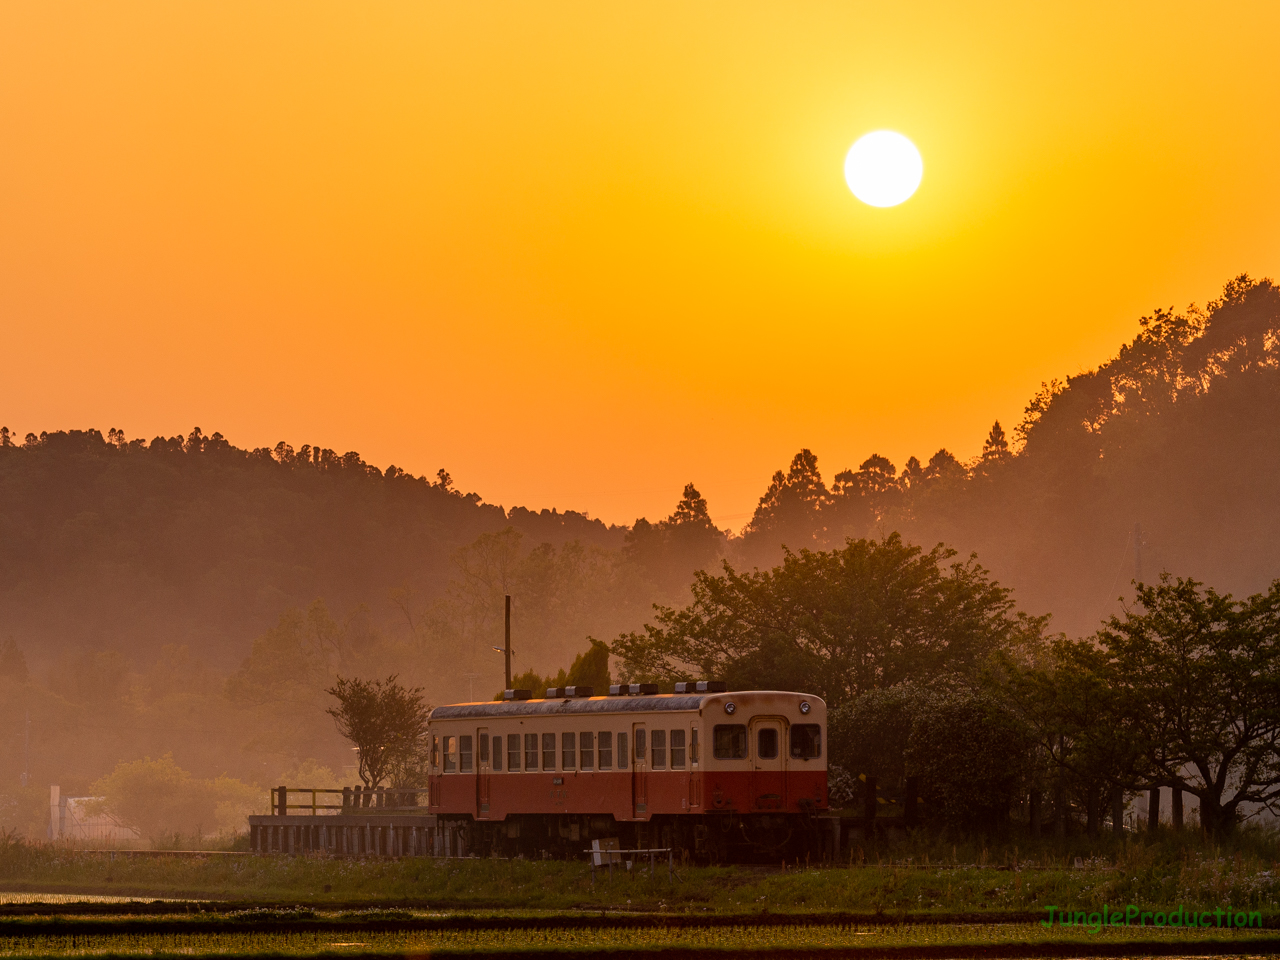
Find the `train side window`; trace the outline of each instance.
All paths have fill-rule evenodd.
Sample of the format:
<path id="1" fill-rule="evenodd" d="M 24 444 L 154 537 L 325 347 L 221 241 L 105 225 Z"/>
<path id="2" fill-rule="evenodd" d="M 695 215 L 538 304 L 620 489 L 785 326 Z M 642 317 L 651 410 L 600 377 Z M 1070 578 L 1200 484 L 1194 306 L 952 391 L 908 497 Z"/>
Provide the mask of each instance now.
<path id="1" fill-rule="evenodd" d="M 458 737 L 459 743 L 459 772 L 465 773 L 469 773 L 473 771 L 473 737 L 470 735 L 462 735 Z"/>
<path id="2" fill-rule="evenodd" d="M 438 773 L 440 765 L 440 738 L 436 735 L 432 735 L 431 758 L 431 763 Z"/>
<path id="3" fill-rule="evenodd" d="M 686 733 L 683 729 L 670 730 L 670 760 L 672 769 L 684 769 L 686 765 L 686 751 L 685 747 Z"/>
<path id="4" fill-rule="evenodd" d="M 479 763 L 484 764 L 489 762 L 490 737 L 486 734 L 479 734 L 478 739 Z"/>
<path id="5" fill-rule="evenodd" d="M 693 726 L 690 732 L 690 761 L 693 766 L 699 765 L 699 727 Z"/>
<path id="6" fill-rule="evenodd" d="M 521 739 L 519 734 L 514 734 L 507 737 L 507 743 L 508 757 L 507 766 L 508 772 L 519 772 L 521 768 Z"/>
<path id="7" fill-rule="evenodd" d="M 613 735 L 611 731 L 601 731 L 598 735 L 599 769 L 604 770 L 612 769 L 613 765 Z"/>
<path id="8" fill-rule="evenodd" d="M 629 768 L 628 746 L 628 735 L 624 731 L 617 734 L 617 769 L 621 770 L 625 770 Z"/>
<path id="9" fill-rule="evenodd" d="M 667 743 L 666 739 L 667 731 L 656 728 L 651 734 L 651 768 L 657 770 L 667 768 Z"/>
<path id="10" fill-rule="evenodd" d="M 444 736 L 442 745 L 443 759 L 443 773 L 456 772 L 456 738 L 452 736 Z"/>
<path id="11" fill-rule="evenodd" d="M 542 736 L 542 769 L 545 771 L 555 771 L 556 753 L 555 737 L 554 733 L 544 733 Z"/>
<path id="12" fill-rule="evenodd" d="M 777 729 L 772 727 L 763 727 L 758 730 L 756 754 L 758 759 L 776 759 L 779 754 L 779 741 Z"/>
<path id="13" fill-rule="evenodd" d="M 746 747 L 747 735 L 745 725 L 714 725 L 713 730 L 713 754 L 716 759 L 744 759 L 746 755 Z"/>
<path id="14" fill-rule="evenodd" d="M 576 758 L 575 754 L 576 740 L 576 735 L 571 732 L 563 732 L 561 736 L 562 770 L 572 770 L 576 768 Z"/>
<path id="15" fill-rule="evenodd" d="M 821 726 L 817 724 L 793 724 L 790 729 L 790 756 L 799 759 L 813 759 L 821 756 Z"/>
<path id="16" fill-rule="evenodd" d="M 643 727 L 635 731 L 635 739 L 634 756 L 637 764 L 646 760 L 646 731 Z"/>
<path id="17" fill-rule="evenodd" d="M 581 732 L 579 738 L 579 747 L 581 770 L 586 771 L 594 769 L 594 734 L 588 731 L 586 732 Z"/>
<path id="18" fill-rule="evenodd" d="M 525 771 L 530 772 L 538 770 L 538 735 L 533 733 L 528 733 L 524 735 L 525 758 Z"/>
<path id="19" fill-rule="evenodd" d="M 502 768 L 502 750 L 503 748 L 501 735 L 492 737 L 492 769 L 496 772 L 501 772 Z"/>

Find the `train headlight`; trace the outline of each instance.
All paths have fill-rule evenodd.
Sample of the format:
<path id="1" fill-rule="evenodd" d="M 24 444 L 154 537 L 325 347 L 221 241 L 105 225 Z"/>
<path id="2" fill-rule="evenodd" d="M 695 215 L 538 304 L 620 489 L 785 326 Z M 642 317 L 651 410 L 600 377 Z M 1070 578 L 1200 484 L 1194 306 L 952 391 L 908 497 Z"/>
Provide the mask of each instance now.
<path id="1" fill-rule="evenodd" d="M 801 701 L 799 708 L 801 713 L 805 715 L 809 714 L 811 709 L 811 704 L 807 701 Z"/>
<path id="2" fill-rule="evenodd" d="M 724 710 L 726 714 L 731 715 L 735 713 L 737 708 L 734 702 L 731 701 L 724 704 Z"/>

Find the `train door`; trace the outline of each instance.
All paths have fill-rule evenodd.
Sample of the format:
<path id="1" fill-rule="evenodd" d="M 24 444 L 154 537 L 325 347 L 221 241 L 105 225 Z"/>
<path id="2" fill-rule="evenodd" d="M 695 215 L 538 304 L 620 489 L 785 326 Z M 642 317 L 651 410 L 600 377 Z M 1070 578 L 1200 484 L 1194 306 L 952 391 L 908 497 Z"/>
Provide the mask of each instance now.
<path id="1" fill-rule="evenodd" d="M 753 808 L 757 810 L 779 810 L 786 807 L 786 751 L 784 747 L 785 724 L 779 718 L 754 718 L 750 726 L 751 790 Z"/>
<path id="2" fill-rule="evenodd" d="M 632 731 L 633 754 L 632 767 L 633 817 L 637 819 L 648 819 L 647 798 L 647 774 L 649 765 L 647 733 L 645 724 L 634 724 Z"/>
<path id="3" fill-rule="evenodd" d="M 490 739 L 486 728 L 481 728 L 477 730 L 478 750 L 477 775 L 477 815 L 479 819 L 488 819 L 490 806 L 490 776 L 492 767 L 490 753 Z"/>

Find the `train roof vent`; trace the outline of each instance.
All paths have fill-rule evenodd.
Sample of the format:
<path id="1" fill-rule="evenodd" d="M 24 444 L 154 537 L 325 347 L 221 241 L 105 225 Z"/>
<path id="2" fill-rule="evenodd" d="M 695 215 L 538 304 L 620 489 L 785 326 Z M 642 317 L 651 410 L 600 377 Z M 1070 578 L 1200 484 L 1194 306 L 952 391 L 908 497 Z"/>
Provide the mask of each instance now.
<path id="1" fill-rule="evenodd" d="M 680 682 L 675 685 L 675 693 L 680 694 L 705 693 L 714 693 L 727 692 L 727 683 L 723 681 L 693 681 L 689 682 Z"/>
<path id="2" fill-rule="evenodd" d="M 659 685 L 651 683 L 633 683 L 627 684 L 611 685 L 609 695 L 614 696 L 643 695 L 657 695 L 659 692 Z"/>
<path id="3" fill-rule="evenodd" d="M 580 685 L 568 686 L 563 688 L 562 695 L 567 698 L 588 698 L 594 696 L 594 689 L 592 686 Z"/>
<path id="4" fill-rule="evenodd" d="M 532 699 L 532 691 L 527 689 L 508 689 L 503 692 L 503 700 L 527 700 Z"/>

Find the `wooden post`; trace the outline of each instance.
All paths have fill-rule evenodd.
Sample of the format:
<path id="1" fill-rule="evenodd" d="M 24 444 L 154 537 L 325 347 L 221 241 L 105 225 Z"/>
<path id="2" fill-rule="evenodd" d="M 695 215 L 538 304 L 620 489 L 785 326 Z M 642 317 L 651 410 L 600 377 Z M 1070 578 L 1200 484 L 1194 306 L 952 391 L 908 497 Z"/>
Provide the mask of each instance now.
<path id="1" fill-rule="evenodd" d="M 505 689 L 510 689 L 512 684 L 511 669 L 511 595 L 505 595 L 505 644 L 504 648 L 505 668 Z"/>
<path id="2" fill-rule="evenodd" d="M 1149 793 L 1148 816 L 1148 830 L 1153 831 L 1158 828 L 1160 820 L 1160 786 L 1155 786 L 1150 789 Z"/>
<path id="3" fill-rule="evenodd" d="M 277 815 L 282 816 L 287 816 L 287 796 L 288 792 L 287 787 L 282 785 L 277 788 L 276 793 L 278 805 Z"/>
<path id="4" fill-rule="evenodd" d="M 1112 809 L 1111 813 L 1112 819 L 1113 835 L 1121 839 L 1124 835 L 1124 825 L 1123 821 L 1124 811 L 1124 790 L 1120 787 L 1115 787 L 1112 793 Z"/>

